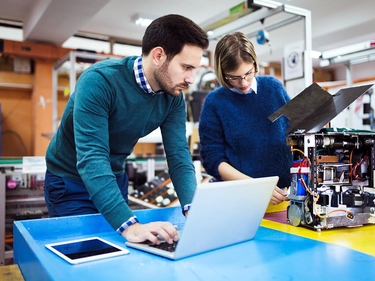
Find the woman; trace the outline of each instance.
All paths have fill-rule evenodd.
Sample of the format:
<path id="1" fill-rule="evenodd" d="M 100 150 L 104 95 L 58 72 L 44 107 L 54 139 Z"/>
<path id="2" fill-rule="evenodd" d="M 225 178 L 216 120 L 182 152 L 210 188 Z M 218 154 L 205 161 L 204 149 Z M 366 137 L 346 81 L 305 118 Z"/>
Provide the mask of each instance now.
<path id="1" fill-rule="evenodd" d="M 254 177 L 279 176 L 279 181 L 273 193 L 270 204 L 275 205 L 288 199 L 283 189 L 289 186 L 289 177 L 292 158 L 291 152 L 286 143 L 287 119 L 280 118 L 272 123 L 267 117 L 287 103 L 290 99 L 283 86 L 276 78 L 269 76 L 254 76 L 258 71 L 257 57 L 253 45 L 247 37 L 241 32 L 225 35 L 218 43 L 215 50 L 214 61 L 215 75 L 222 86 L 209 94 L 205 99 L 199 123 L 199 131 L 201 148 L 200 154 L 205 170 L 217 180 L 233 180 Z"/>

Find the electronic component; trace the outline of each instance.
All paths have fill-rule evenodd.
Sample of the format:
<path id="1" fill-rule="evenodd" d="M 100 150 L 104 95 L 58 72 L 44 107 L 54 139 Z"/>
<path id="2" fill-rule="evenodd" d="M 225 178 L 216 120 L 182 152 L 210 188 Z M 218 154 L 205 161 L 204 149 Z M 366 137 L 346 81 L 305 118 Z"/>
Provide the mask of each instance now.
<path id="1" fill-rule="evenodd" d="M 291 142 L 299 144 L 291 147 L 294 160 L 291 170 L 290 203 L 287 212 L 289 222 L 295 226 L 303 225 L 317 229 L 331 228 L 345 226 L 357 226 L 372 223 L 370 211 L 375 205 L 374 181 L 375 153 L 375 133 L 355 132 L 326 132 L 311 134 L 292 134 L 288 136 Z"/>
<path id="2" fill-rule="evenodd" d="M 273 122 L 282 115 L 288 118 L 290 127 L 285 132 L 289 134 L 286 141 L 292 152 L 293 162 L 290 171 L 290 177 L 291 183 L 288 196 L 290 203 L 287 209 L 287 220 L 294 226 L 304 226 L 318 230 L 348 226 L 359 226 L 375 222 L 375 131 L 321 128 L 344 109 L 374 85 L 369 85 L 342 89 L 336 95 L 331 95 L 314 83 L 268 118 Z"/>
<path id="3" fill-rule="evenodd" d="M 142 204 L 155 208 L 160 207 L 168 207 L 173 205 L 178 201 L 176 193 L 171 182 L 170 176 L 167 171 L 163 171 L 157 175 L 151 181 L 147 182 L 142 185 L 135 188 L 133 192 L 129 195 L 129 199 L 136 202 L 142 202 Z"/>

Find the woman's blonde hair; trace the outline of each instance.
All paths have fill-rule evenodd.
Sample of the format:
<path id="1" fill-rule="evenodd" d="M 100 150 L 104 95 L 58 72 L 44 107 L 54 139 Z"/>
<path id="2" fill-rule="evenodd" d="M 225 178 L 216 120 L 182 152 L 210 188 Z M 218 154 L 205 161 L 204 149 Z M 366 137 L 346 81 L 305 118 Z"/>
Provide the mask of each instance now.
<path id="1" fill-rule="evenodd" d="M 231 88 L 233 87 L 225 78 L 226 73 L 235 72 L 243 62 L 248 63 L 254 63 L 254 72 L 257 73 L 258 71 L 258 67 L 257 58 L 253 44 L 251 42 L 245 34 L 241 32 L 234 32 L 234 33 L 225 35 L 224 37 L 220 39 L 216 46 L 215 50 L 214 59 L 214 69 L 218 80 L 221 85 L 227 88 Z"/>

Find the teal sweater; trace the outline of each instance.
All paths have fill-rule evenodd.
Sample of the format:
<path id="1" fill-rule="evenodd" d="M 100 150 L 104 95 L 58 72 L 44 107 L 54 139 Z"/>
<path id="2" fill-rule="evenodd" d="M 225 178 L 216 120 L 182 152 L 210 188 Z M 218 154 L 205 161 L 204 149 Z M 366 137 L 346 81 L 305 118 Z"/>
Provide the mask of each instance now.
<path id="1" fill-rule="evenodd" d="M 267 118 L 290 100 L 283 86 L 277 79 L 270 76 L 257 76 L 257 94 L 240 94 L 223 87 L 213 91 L 206 97 L 200 118 L 199 129 L 201 149 L 201 157 L 203 165 L 206 171 L 217 179 L 222 180 L 217 168 L 221 162 L 227 162 L 235 168 L 250 177 L 280 176 L 278 186 L 282 188 L 290 186 L 289 179 L 292 156 L 290 149 L 286 144 L 286 136 L 285 131 L 288 127 L 288 119 L 281 117 L 273 123 Z"/>
<path id="2" fill-rule="evenodd" d="M 75 89 L 67 104 L 58 129 L 47 150 L 46 157 L 47 169 L 52 173 L 58 176 L 78 181 L 83 181 L 95 205 L 115 230 L 130 218 L 133 214 L 123 198 L 117 185 L 116 176 L 124 174 L 125 160 L 131 154 L 138 139 L 145 136 L 160 126 L 165 151 L 171 178 L 182 206 L 191 203 L 196 186 L 195 172 L 186 138 L 186 106 L 182 93 L 177 97 L 173 97 L 165 93 L 160 95 L 152 95 L 143 91 L 136 82 L 133 70 L 133 65 L 136 57 L 128 57 L 121 60 L 107 60 L 96 63 L 89 68 L 80 76 Z"/>

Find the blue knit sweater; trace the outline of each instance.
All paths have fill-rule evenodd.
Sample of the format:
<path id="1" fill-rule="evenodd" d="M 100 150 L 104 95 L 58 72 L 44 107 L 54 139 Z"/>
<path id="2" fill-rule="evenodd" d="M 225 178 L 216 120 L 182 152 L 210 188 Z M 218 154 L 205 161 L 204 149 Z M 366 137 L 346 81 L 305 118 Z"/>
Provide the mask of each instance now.
<path id="1" fill-rule="evenodd" d="M 124 173 L 125 161 L 132 151 L 139 138 L 145 136 L 160 126 L 164 147 L 166 154 L 170 175 L 182 206 L 191 203 L 196 186 L 195 172 L 186 137 L 186 105 L 182 94 L 176 98 L 166 94 L 152 95 L 143 91 L 136 82 L 133 68 L 135 57 L 128 57 L 121 60 L 106 60 L 95 64 L 86 70 L 79 78 L 75 91 L 70 98 L 67 104 L 57 133 L 51 141 L 46 154 L 47 169 L 55 175 L 73 180 L 83 181 L 95 205 L 115 230 L 130 218 L 133 214 L 123 198 L 117 185 L 116 178 Z"/>
<path id="2" fill-rule="evenodd" d="M 278 186 L 282 188 L 289 187 L 289 178 L 292 156 L 289 148 L 286 144 L 286 136 L 285 131 L 288 127 L 286 118 L 282 117 L 272 123 L 268 118 L 269 116 L 289 101 L 290 99 L 283 86 L 276 78 L 269 76 L 257 76 L 257 93 L 243 94 L 236 93 L 227 88 L 221 87 L 210 93 L 205 99 L 200 117 L 199 130 L 201 148 L 200 153 L 203 165 L 207 173 L 219 180 L 221 179 L 218 169 L 219 163 L 226 162 L 244 174 L 255 178 L 276 175 L 280 177 Z"/>

